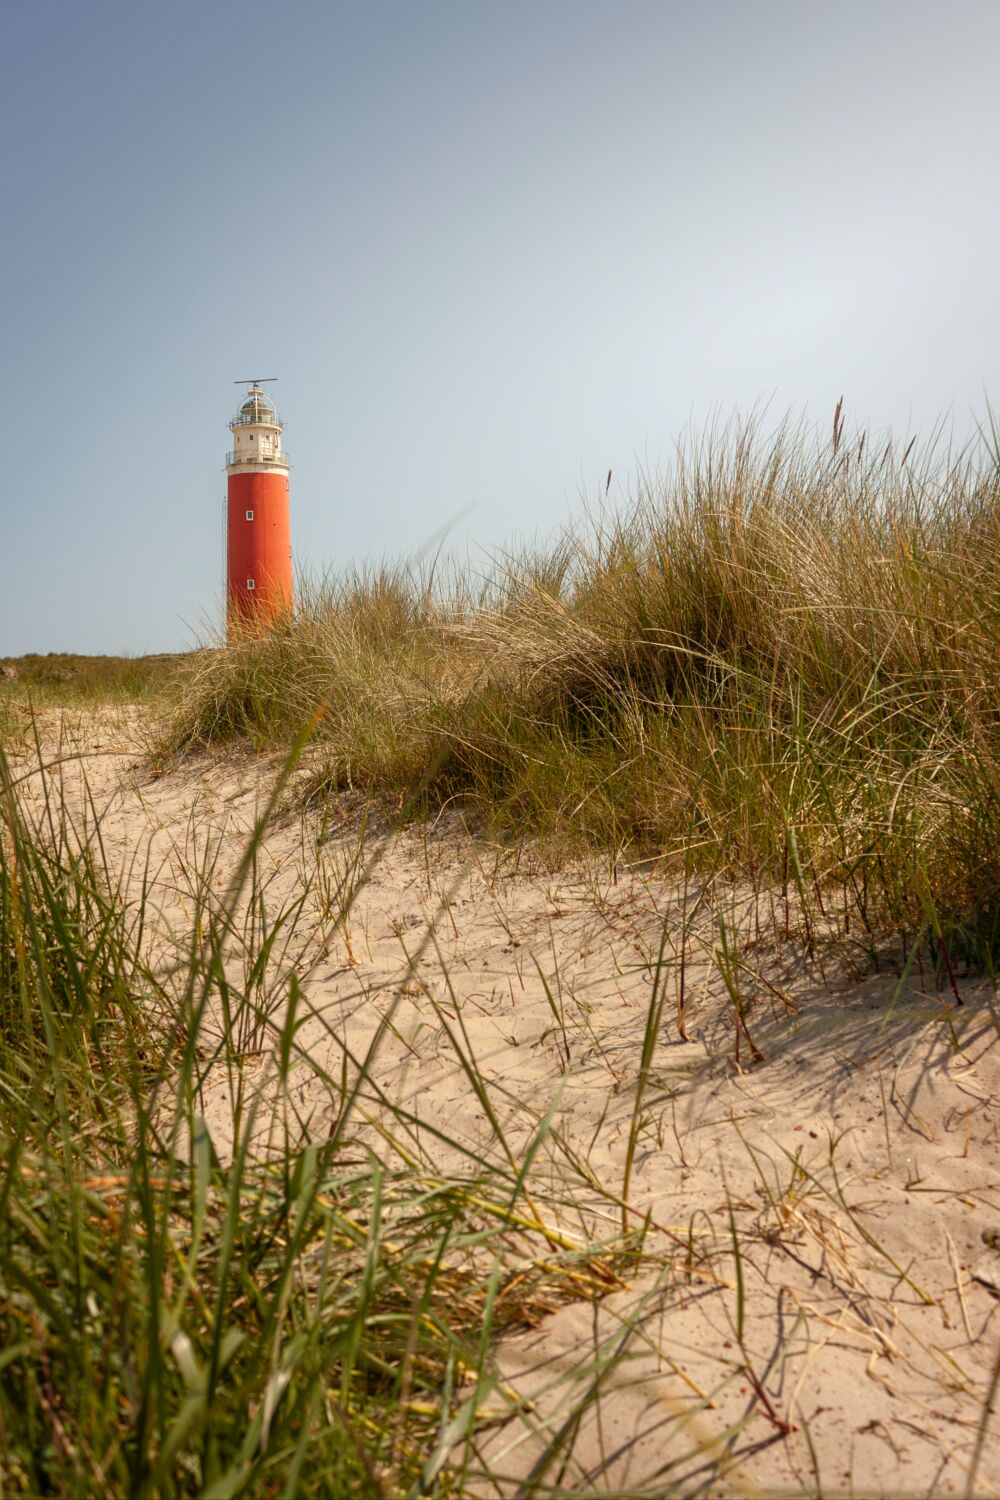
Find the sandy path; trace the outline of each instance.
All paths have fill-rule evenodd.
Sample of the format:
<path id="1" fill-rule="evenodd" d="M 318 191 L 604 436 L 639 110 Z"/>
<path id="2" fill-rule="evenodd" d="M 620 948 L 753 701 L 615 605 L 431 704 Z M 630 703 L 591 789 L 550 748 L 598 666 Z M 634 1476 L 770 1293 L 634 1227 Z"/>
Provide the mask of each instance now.
<path id="1" fill-rule="evenodd" d="M 434 829 L 371 834 L 360 847 L 356 816 L 337 828 L 289 811 L 267 835 L 261 857 L 273 910 L 313 882 L 296 952 L 312 1014 L 301 1029 L 291 1091 L 301 1130 L 320 1136 L 328 1131 L 344 1049 L 356 1060 L 379 1037 L 363 1099 L 367 1139 L 384 1152 L 387 1128 L 428 1174 L 470 1170 L 471 1160 L 504 1161 L 496 1126 L 516 1161 L 553 1104 L 552 1128 L 534 1162 L 533 1193 L 567 1235 L 612 1237 L 620 1227 L 625 1154 L 633 1123 L 639 1062 L 661 941 L 665 932 L 664 1013 L 640 1114 L 629 1202 L 635 1227 L 648 1215 L 645 1262 L 629 1284 L 598 1303 L 569 1304 L 503 1344 L 500 1364 L 524 1405 L 485 1438 L 489 1474 L 470 1482 L 478 1493 L 512 1494 L 558 1434 L 557 1454 L 538 1477 L 538 1493 L 963 1495 L 1000 1333 L 1000 1013 L 992 984 L 967 983 L 960 1010 L 918 972 L 901 988 L 895 971 L 853 982 L 810 964 L 791 945 L 756 937 L 742 895 L 717 892 L 697 910 L 652 870 L 588 865 L 546 874 L 527 855 L 472 842 L 453 813 Z M 136 720 L 84 720 L 64 771 L 66 799 L 84 815 L 79 773 L 84 767 L 107 845 L 134 895 L 151 878 L 163 947 L 191 921 L 195 869 L 221 891 L 238 860 L 271 774 L 256 760 L 195 759 L 154 779 L 136 758 Z M 733 1014 L 714 959 L 720 902 L 760 976 L 750 1024 L 765 1060 L 743 1073 L 733 1069 Z M 231 1107 L 227 1075 L 207 1076 L 203 1110 L 223 1155 Z M 975 1494 L 1000 1495 L 1000 1413 L 980 1451 Z M 333 920 L 337 879 L 368 863 L 346 927 Z M 686 1042 L 675 1026 L 681 928 L 686 919 Z M 489 1112 L 471 1087 L 458 1052 L 471 1056 L 488 1087 Z M 266 1049 L 249 1068 L 267 1099 L 273 1076 Z M 585 1414 L 564 1430 L 565 1413 L 587 1393 Z M 380 1102 L 379 1091 L 410 1115 L 404 1126 Z"/>

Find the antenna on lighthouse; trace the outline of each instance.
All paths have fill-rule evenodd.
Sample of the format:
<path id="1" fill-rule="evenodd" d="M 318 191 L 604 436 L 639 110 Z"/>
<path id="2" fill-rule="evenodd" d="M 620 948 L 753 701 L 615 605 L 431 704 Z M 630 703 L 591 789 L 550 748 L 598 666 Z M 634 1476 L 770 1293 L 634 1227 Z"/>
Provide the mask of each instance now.
<path id="1" fill-rule="evenodd" d="M 259 386 L 265 383 L 276 383 L 278 377 L 268 377 L 264 378 L 257 378 L 240 380 L 236 380 L 232 383 L 243 385 Z"/>

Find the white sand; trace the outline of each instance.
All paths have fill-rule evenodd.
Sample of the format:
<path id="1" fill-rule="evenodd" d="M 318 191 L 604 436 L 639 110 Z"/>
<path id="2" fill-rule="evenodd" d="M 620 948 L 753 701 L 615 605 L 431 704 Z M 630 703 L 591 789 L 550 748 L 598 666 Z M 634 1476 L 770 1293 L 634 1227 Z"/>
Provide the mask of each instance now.
<path id="1" fill-rule="evenodd" d="M 389 1013 L 364 1095 L 365 1137 L 389 1156 L 378 1092 L 413 1112 L 403 1145 L 429 1174 L 470 1171 L 468 1151 L 502 1162 L 495 1131 L 456 1056 L 455 1040 L 474 1057 L 512 1155 L 518 1160 L 553 1102 L 556 1110 L 530 1176 L 534 1200 L 566 1236 L 611 1238 L 620 1230 L 622 1180 L 657 952 L 666 926 L 665 1010 L 643 1104 L 629 1202 L 634 1228 L 649 1214 L 644 1267 L 602 1300 L 569 1303 L 503 1340 L 499 1359 L 508 1385 L 526 1404 L 514 1412 L 500 1391 L 488 1403 L 504 1416 L 483 1440 L 492 1477 L 470 1482 L 477 1493 L 514 1494 L 583 1394 L 590 1399 L 539 1483 L 538 1493 L 760 1495 L 963 1495 L 1000 1335 L 1000 1220 L 1000 1008 L 992 984 L 965 981 L 961 1009 L 919 969 L 902 988 L 893 970 L 858 981 L 830 963 L 825 975 L 791 944 L 755 941 L 744 896 L 717 891 L 691 919 L 685 974 L 689 1041 L 680 1040 L 675 1022 L 681 894 L 652 870 L 580 865 L 548 875 L 527 854 L 471 841 L 454 810 L 433 828 L 369 836 L 361 857 L 372 863 L 345 930 L 311 909 L 300 929 L 305 990 L 314 1013 L 301 1030 L 291 1093 L 304 1132 L 324 1137 L 335 1105 L 316 1068 L 339 1077 L 344 1048 L 359 1059 Z M 191 920 L 190 871 L 216 845 L 215 889 L 224 888 L 271 773 L 260 762 L 203 757 L 154 779 L 136 761 L 135 721 L 85 720 L 80 746 L 108 845 L 137 893 L 148 853 L 164 945 Z M 287 814 L 267 836 L 262 856 L 276 910 L 323 861 L 331 882 L 358 852 L 356 815 L 316 851 L 319 814 Z M 720 902 L 730 930 L 742 932 L 748 963 L 795 1006 L 793 1014 L 761 983 L 749 1023 L 764 1060 L 743 1073 L 734 1070 L 732 1009 L 714 961 Z M 203 1111 L 224 1156 L 232 1106 L 223 1069 L 207 1083 Z M 1000 1412 L 980 1451 L 975 1494 L 1000 1495 Z M 274 1073 L 266 1053 L 249 1069 L 268 1099 Z M 734 1227 L 744 1285 L 741 1350 Z M 80 805 L 76 763 L 65 769 L 70 798 Z"/>

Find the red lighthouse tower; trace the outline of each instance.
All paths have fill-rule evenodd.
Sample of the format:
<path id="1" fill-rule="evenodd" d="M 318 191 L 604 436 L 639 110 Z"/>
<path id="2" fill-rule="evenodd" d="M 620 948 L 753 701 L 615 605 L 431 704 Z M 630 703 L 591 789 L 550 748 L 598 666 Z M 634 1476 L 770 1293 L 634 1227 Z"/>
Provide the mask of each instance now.
<path id="1" fill-rule="evenodd" d="M 227 625 L 230 638 L 242 628 L 265 627 L 291 608 L 293 596 L 289 482 L 290 461 L 282 449 L 283 426 L 268 395 L 260 388 L 268 381 L 255 380 L 230 425 L 235 446 L 227 455 Z"/>

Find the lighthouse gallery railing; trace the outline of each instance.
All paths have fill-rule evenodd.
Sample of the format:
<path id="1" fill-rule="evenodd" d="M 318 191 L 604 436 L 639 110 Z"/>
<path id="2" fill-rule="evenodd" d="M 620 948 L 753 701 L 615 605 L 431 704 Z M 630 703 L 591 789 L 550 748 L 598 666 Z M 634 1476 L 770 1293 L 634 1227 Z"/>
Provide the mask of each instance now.
<path id="1" fill-rule="evenodd" d="M 286 453 L 272 454 L 238 453 L 231 451 L 226 453 L 226 467 L 241 465 L 256 466 L 269 465 L 291 468 L 291 461 Z"/>

